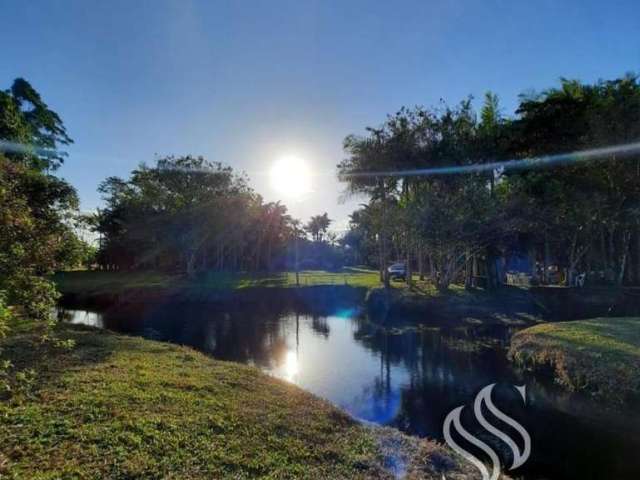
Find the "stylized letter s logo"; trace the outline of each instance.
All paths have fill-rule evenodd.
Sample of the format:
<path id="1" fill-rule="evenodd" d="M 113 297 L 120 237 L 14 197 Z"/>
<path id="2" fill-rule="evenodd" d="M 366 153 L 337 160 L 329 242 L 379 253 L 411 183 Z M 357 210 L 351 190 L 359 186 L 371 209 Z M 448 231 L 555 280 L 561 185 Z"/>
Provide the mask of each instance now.
<path id="1" fill-rule="evenodd" d="M 491 396 L 495 383 L 483 388 L 475 398 L 474 407 L 475 417 L 483 428 L 500 439 L 512 450 L 513 460 L 510 470 L 517 468 L 526 462 L 531 452 L 531 438 L 525 428 L 516 421 L 502 412 L 494 405 Z M 443 429 L 446 442 L 454 450 L 475 466 L 481 472 L 483 480 L 498 480 L 500 473 L 500 462 L 497 454 L 490 446 L 467 431 L 461 424 L 460 415 L 465 406 L 460 406 L 449 413 L 445 419 Z M 524 446 L 522 451 L 511 437 L 488 422 L 482 411 L 483 401 L 491 413 L 499 419 L 516 430 L 522 437 Z M 456 432 L 466 440 L 486 453 L 492 464 L 491 474 L 483 462 L 455 442 L 451 435 L 451 429 L 452 423 Z M 526 404 L 526 386 L 515 386 Z"/>

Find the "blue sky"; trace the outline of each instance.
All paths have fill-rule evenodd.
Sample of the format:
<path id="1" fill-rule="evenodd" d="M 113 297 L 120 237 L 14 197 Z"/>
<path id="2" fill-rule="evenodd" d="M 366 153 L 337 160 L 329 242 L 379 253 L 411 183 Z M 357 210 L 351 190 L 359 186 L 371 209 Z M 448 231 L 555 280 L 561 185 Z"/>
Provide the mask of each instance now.
<path id="1" fill-rule="evenodd" d="M 266 173 L 277 158 L 291 153 L 307 159 L 316 173 L 312 192 L 302 201 L 285 201 L 293 214 L 306 220 L 309 215 L 326 211 L 340 225 L 358 202 L 337 203 L 342 187 L 335 178 L 335 166 L 343 157 L 341 142 L 348 133 L 363 133 L 366 125 L 377 125 L 402 105 L 435 105 L 441 98 L 452 104 L 470 94 L 480 99 L 487 89 L 499 94 L 505 113 L 512 113 L 520 92 L 552 86 L 561 76 L 589 81 L 618 76 L 628 71 L 640 71 L 640 1 L 430 1 L 200 1 L 180 0 L 126 1 L 0 0 L 1 24 L 0 88 L 6 88 L 17 75 L 27 78 L 62 117 L 75 143 L 60 174 L 76 185 L 85 211 L 101 204 L 96 185 L 108 175 L 124 176 L 141 161 L 152 162 L 157 155 L 197 153 L 247 172 L 255 189 L 271 201 L 279 196 L 270 187 Z"/>

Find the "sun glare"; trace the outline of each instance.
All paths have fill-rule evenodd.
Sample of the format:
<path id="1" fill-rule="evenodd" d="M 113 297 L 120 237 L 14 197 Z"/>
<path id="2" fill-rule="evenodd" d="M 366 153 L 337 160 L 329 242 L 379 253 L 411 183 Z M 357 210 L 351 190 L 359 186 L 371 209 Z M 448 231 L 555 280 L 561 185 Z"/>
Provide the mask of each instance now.
<path id="1" fill-rule="evenodd" d="M 289 198 L 298 199 L 311 190 L 311 173 L 307 164 L 303 159 L 293 156 L 288 156 L 280 159 L 273 165 L 270 171 L 270 182 L 273 189 L 279 193 Z"/>
<path id="2" fill-rule="evenodd" d="M 287 351 L 285 362 L 285 374 L 288 381 L 293 382 L 296 376 L 299 371 L 298 359 L 296 353 L 293 351 Z"/>

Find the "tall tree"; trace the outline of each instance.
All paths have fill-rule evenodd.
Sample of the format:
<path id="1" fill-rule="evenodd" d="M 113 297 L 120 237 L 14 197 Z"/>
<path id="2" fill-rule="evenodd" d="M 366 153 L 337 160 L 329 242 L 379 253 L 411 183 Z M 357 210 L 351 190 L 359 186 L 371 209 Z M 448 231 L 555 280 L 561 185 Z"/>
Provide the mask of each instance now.
<path id="1" fill-rule="evenodd" d="M 48 108 L 34 88 L 23 79 L 17 79 L 11 88 L 0 93 L 0 324 L 10 314 L 38 320 L 43 329 L 43 337 L 50 338 L 51 312 L 58 294 L 46 275 L 63 266 L 75 255 L 73 246 L 77 240 L 73 232 L 70 221 L 77 212 L 78 200 L 74 189 L 67 182 L 47 172 L 61 163 L 63 155 L 57 148 L 71 142 L 59 116 Z M 5 329 L 0 325 L 0 332 Z"/>
<path id="2" fill-rule="evenodd" d="M 305 228 L 309 233 L 312 237 L 314 241 L 319 242 L 323 240 L 332 221 L 328 216 L 326 212 L 319 215 L 312 216 L 309 221 L 306 225 Z"/>
<path id="3" fill-rule="evenodd" d="M 109 178 L 99 187 L 105 198 L 106 208 L 99 214 L 98 229 L 103 239 L 99 255 L 100 264 L 107 269 L 167 269 L 180 271 L 192 276 L 206 270 L 270 270 L 285 263 L 291 218 L 281 203 L 265 203 L 248 185 L 246 177 L 235 174 L 230 167 L 198 157 L 185 156 L 161 158 L 154 167 L 143 165 L 133 171 L 130 179 Z"/>

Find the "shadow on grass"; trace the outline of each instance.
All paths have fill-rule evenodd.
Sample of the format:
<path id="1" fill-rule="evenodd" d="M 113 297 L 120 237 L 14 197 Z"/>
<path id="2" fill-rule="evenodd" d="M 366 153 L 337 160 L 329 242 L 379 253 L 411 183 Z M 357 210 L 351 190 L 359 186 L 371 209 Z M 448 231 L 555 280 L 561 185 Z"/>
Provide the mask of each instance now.
<path id="1" fill-rule="evenodd" d="M 43 341 L 40 333 L 33 327 L 27 332 L 23 331 L 12 335 L 0 342 L 0 360 L 7 360 L 11 362 L 12 366 L 9 373 L 9 384 L 15 387 L 16 383 L 15 373 L 31 370 L 35 372 L 34 382 L 31 387 L 33 394 L 46 386 L 57 382 L 62 374 L 78 368 L 93 365 L 107 361 L 118 348 L 122 348 L 122 342 L 118 342 L 118 337 L 110 333 L 89 326 L 64 324 L 56 326 L 54 330 L 58 340 L 73 340 L 74 346 L 70 348 L 58 346 L 52 341 Z M 128 343 L 127 348 L 137 348 Z"/>

